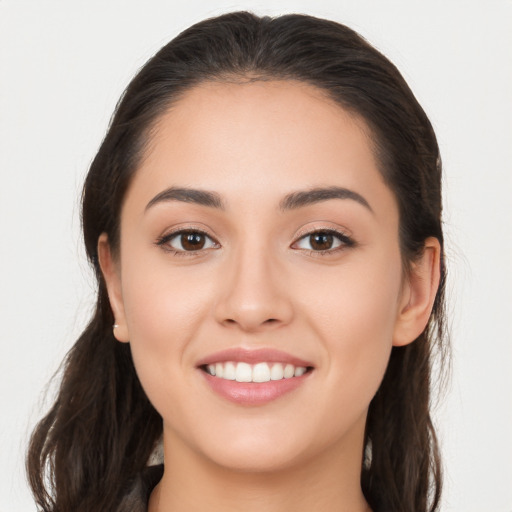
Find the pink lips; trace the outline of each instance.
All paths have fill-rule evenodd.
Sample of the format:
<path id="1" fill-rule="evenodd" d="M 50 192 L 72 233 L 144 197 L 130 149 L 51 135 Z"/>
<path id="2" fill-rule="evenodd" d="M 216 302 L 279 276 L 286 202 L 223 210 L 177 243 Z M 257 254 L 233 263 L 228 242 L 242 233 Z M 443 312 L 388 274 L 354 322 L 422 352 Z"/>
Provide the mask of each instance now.
<path id="1" fill-rule="evenodd" d="M 293 356 L 285 352 L 273 349 L 258 349 L 250 350 L 239 347 L 220 351 L 200 359 L 197 363 L 197 367 L 220 362 L 232 361 L 235 362 L 246 362 L 250 364 L 255 364 L 261 362 L 279 362 L 296 366 L 311 367 L 312 363 Z"/>
<path id="2" fill-rule="evenodd" d="M 215 377 L 200 369 L 201 373 L 206 382 L 213 391 L 224 398 L 239 405 L 253 406 L 266 404 L 298 388 L 311 376 L 311 370 L 301 376 L 259 383 L 251 382 L 239 382 Z M 277 362 L 312 368 L 312 363 L 275 349 L 261 349 L 249 350 L 241 348 L 222 350 L 197 361 L 197 367 L 200 368 L 206 365 L 229 361 L 253 364 L 261 362 Z"/>

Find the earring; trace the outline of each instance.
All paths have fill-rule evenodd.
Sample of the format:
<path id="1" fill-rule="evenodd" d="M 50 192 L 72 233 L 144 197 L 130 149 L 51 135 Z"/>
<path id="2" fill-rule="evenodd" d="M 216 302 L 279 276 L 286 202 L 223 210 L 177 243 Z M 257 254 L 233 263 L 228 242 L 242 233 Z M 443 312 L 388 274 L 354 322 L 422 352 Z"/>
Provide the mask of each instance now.
<path id="1" fill-rule="evenodd" d="M 113 327 L 114 330 L 120 326 L 118 324 L 114 324 Z"/>

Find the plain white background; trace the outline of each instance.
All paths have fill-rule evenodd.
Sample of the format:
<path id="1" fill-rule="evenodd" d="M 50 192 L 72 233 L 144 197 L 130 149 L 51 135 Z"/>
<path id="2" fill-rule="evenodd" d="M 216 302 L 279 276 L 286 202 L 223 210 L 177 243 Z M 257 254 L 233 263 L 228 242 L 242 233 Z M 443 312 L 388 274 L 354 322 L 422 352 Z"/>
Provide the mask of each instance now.
<path id="1" fill-rule="evenodd" d="M 82 180 L 101 140 L 116 101 L 136 70 L 161 46 L 193 22 L 230 10 L 247 9 L 262 15 L 303 12 L 340 21 L 359 31 L 397 64 L 430 117 L 437 132 L 444 160 L 445 222 L 450 273 L 449 294 L 454 356 L 453 375 L 448 395 L 436 414 L 445 456 L 446 488 L 442 510 L 462 512 L 512 512 L 512 503 L 512 215 L 512 4 L 511 0 L 419 1 L 340 0 L 240 1 L 100 1 L 0 0 L 0 391 L 2 411 L 0 421 L 0 511 L 35 511 L 25 480 L 23 458 L 29 432 L 50 401 L 43 390 L 87 320 L 93 295 L 93 282 L 86 265 L 80 240 L 78 204 Z"/>

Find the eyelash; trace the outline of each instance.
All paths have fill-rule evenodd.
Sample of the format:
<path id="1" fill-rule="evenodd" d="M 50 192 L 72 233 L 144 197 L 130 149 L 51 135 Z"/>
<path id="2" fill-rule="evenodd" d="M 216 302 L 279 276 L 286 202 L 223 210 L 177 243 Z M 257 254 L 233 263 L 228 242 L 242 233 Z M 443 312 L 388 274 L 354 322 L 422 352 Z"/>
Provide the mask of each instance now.
<path id="1" fill-rule="evenodd" d="M 194 228 L 188 228 L 186 229 L 181 229 L 167 234 L 157 239 L 156 245 L 160 247 L 167 252 L 171 253 L 174 256 L 182 256 L 191 257 L 198 256 L 203 251 L 211 248 L 203 249 L 202 248 L 194 251 L 190 251 L 175 249 L 168 245 L 170 241 L 180 236 L 190 234 L 196 234 L 201 235 L 213 242 L 216 249 L 220 244 L 216 240 L 203 230 Z"/>
<path id="2" fill-rule="evenodd" d="M 175 256 L 180 256 L 192 257 L 200 255 L 203 251 L 213 248 L 217 248 L 221 245 L 207 233 L 200 229 L 188 228 L 178 230 L 167 234 L 157 239 L 156 245 Z M 300 242 L 316 234 L 328 235 L 334 237 L 340 242 L 339 246 L 332 249 L 319 250 L 309 249 L 300 249 L 313 256 L 319 256 L 337 253 L 348 248 L 354 247 L 356 243 L 350 236 L 340 231 L 331 228 L 325 229 L 320 228 L 301 234 L 299 238 L 291 245 L 292 248 Z M 212 242 L 215 247 L 209 247 L 205 249 L 201 248 L 197 250 L 188 251 L 173 248 L 168 245 L 171 240 L 180 236 L 188 234 L 198 234 L 204 236 Z"/>
<path id="3" fill-rule="evenodd" d="M 307 252 L 309 255 L 316 256 L 330 255 L 335 254 L 348 248 L 355 247 L 356 243 L 353 238 L 352 238 L 345 233 L 332 228 L 320 228 L 301 234 L 297 241 L 292 244 L 292 247 L 302 241 L 316 234 L 317 235 L 321 234 L 324 235 L 332 236 L 337 239 L 341 244 L 337 247 L 323 250 L 303 249 L 302 250 Z"/>

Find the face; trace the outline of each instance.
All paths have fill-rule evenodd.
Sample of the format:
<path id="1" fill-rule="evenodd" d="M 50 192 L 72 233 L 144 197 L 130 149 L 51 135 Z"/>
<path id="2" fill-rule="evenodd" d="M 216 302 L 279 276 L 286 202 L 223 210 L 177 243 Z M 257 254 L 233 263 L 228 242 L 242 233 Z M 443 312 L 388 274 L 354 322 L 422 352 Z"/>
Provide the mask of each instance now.
<path id="1" fill-rule="evenodd" d="M 193 453 L 227 468 L 262 471 L 289 467 L 328 453 L 360 459 L 367 408 L 383 377 L 392 346 L 402 342 L 402 316 L 410 298 L 399 249 L 397 203 L 380 176 L 364 123 L 324 97 L 321 92 L 306 84 L 276 82 L 204 84 L 190 91 L 159 120 L 143 161 L 127 193 L 121 215 L 120 258 L 110 263 L 106 239 L 99 242 L 116 322 L 116 338 L 130 342 L 136 369 L 147 395 L 164 420 L 164 441 L 174 453 Z"/>

